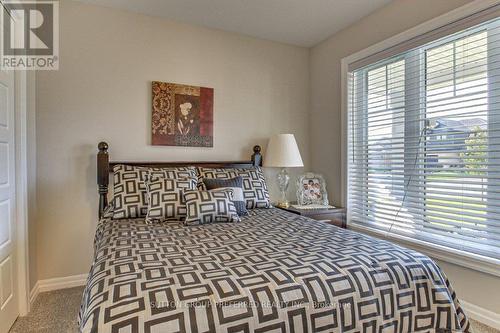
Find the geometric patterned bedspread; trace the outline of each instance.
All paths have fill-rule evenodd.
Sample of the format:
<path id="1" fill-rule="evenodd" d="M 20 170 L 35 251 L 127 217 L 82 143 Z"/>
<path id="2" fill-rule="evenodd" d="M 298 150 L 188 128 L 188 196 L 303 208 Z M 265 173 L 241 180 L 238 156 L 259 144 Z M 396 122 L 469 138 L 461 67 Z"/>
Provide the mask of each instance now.
<path id="1" fill-rule="evenodd" d="M 99 222 L 95 239 L 95 255 L 84 293 L 79 316 L 79 325 L 82 332 L 120 333 L 145 332 L 359 332 L 470 332 L 469 323 L 449 282 L 433 261 L 423 254 L 355 232 L 315 221 L 277 209 L 255 209 L 239 223 L 220 223 L 198 226 L 186 226 L 174 224 L 148 225 L 141 219 L 115 221 L 104 218 Z"/>

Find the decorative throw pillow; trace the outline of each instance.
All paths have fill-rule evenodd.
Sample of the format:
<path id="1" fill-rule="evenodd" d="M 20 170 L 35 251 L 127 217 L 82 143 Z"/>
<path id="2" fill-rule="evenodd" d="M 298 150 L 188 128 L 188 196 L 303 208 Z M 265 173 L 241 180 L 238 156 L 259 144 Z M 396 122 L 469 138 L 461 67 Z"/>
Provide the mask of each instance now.
<path id="1" fill-rule="evenodd" d="M 194 178 L 179 179 L 163 178 L 150 178 L 146 183 L 148 198 L 148 206 L 146 218 L 146 223 L 156 223 L 166 221 L 178 221 L 183 220 L 186 216 L 186 207 L 183 192 L 187 190 L 196 190 L 196 179 Z"/>
<path id="2" fill-rule="evenodd" d="M 267 208 L 271 207 L 269 198 L 269 194 L 263 173 L 261 168 L 257 167 L 245 169 L 246 168 L 210 168 L 198 167 L 198 188 L 204 190 L 206 189 L 203 180 L 204 178 L 221 179 L 230 179 L 241 175 L 243 184 L 243 197 L 244 197 L 247 209 L 262 208 Z"/>
<path id="3" fill-rule="evenodd" d="M 211 223 L 216 222 L 240 222 L 235 206 L 231 200 L 232 194 L 232 190 L 190 191 L 184 191 L 184 195 L 187 211 L 185 222 L 186 225 Z"/>
<path id="4" fill-rule="evenodd" d="M 228 179 L 224 179 L 204 178 L 203 182 L 207 190 L 222 189 L 228 189 L 232 190 L 232 201 L 236 208 L 237 212 L 239 216 L 243 216 L 248 214 L 246 207 L 246 203 L 243 194 L 243 190 L 242 185 L 243 183 L 241 175 L 237 177 Z"/>
<path id="5" fill-rule="evenodd" d="M 113 179 L 114 185 L 113 202 L 114 208 L 113 215 L 113 219 L 118 219 L 144 217 L 147 213 L 147 195 L 145 182 L 149 174 L 155 177 L 169 178 L 173 179 L 196 178 L 196 169 L 192 167 L 162 168 L 151 168 L 126 165 L 116 165 L 113 170 Z"/>

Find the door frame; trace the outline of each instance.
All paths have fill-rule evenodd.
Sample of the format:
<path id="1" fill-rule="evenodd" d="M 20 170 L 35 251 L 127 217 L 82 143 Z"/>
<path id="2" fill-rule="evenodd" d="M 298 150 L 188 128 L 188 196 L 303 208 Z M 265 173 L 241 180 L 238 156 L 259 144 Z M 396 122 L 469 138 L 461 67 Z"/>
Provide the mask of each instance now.
<path id="1" fill-rule="evenodd" d="M 28 124 L 28 76 L 26 71 L 22 70 L 16 70 L 14 74 L 15 135 L 15 166 L 16 172 L 15 176 L 16 184 L 16 241 L 18 284 L 19 316 L 25 316 L 30 310 L 29 293 L 30 289 L 29 266 L 29 245 L 28 204 L 28 136 L 29 129 Z"/>
<path id="2" fill-rule="evenodd" d="M 34 131 L 35 123 L 31 124 L 32 128 L 28 127 L 28 112 L 35 112 L 34 111 L 34 103 L 32 107 L 28 101 L 28 76 L 26 70 L 14 70 L 14 112 L 15 168 L 15 186 L 16 196 L 15 221 L 16 225 L 15 236 L 16 242 L 15 249 L 18 283 L 18 296 L 19 316 L 26 316 L 30 310 L 30 304 L 29 299 L 30 291 L 29 256 L 28 191 L 28 131 Z M 35 83 L 35 73 L 32 77 L 30 74 L 30 80 L 33 90 Z M 3 0 L 0 0 L 0 6 L 7 10 Z M 35 141 L 33 140 L 29 144 L 35 146 Z M 33 108 L 33 110 L 28 111 L 29 105 Z M 10 16 L 15 20 L 18 19 L 14 16 Z"/>

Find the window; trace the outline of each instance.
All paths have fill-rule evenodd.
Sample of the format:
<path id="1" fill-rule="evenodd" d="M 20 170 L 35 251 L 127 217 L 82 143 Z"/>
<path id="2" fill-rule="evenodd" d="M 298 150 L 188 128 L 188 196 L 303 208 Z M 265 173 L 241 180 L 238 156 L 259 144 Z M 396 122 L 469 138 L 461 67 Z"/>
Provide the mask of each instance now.
<path id="1" fill-rule="evenodd" d="M 489 21 L 350 71 L 348 78 L 348 205 L 352 224 L 425 241 L 489 258 L 500 259 L 500 18 Z"/>

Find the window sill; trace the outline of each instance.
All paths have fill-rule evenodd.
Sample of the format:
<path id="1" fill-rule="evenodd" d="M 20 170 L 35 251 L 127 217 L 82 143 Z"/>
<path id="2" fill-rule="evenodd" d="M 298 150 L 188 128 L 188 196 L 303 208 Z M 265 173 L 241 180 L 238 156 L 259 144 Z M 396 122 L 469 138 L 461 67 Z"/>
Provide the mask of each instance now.
<path id="1" fill-rule="evenodd" d="M 361 232 L 380 239 L 392 241 L 401 245 L 422 253 L 434 259 L 436 259 L 485 273 L 500 277 L 500 260 L 480 256 L 453 249 L 447 248 L 443 246 L 398 235 L 392 235 L 372 228 L 357 224 L 348 224 L 348 229 Z"/>

